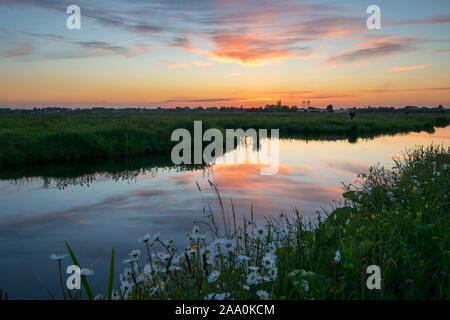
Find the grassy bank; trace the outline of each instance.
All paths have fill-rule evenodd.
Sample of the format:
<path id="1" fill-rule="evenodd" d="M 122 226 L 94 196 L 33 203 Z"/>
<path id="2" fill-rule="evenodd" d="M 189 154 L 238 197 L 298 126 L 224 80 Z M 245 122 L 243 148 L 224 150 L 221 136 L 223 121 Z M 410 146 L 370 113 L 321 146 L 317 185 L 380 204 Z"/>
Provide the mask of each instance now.
<path id="1" fill-rule="evenodd" d="M 450 117 L 445 114 L 408 114 L 387 113 L 357 114 L 355 121 L 349 121 L 345 114 L 299 113 L 201 113 L 97 114 L 70 113 L 64 114 L 19 114 L 8 113 L 0 115 L 0 166 L 23 163 L 96 158 L 170 151 L 174 144 L 170 140 L 171 132 L 178 128 L 192 129 L 194 120 L 202 120 L 204 129 L 211 128 L 225 129 L 230 128 L 280 129 L 280 136 L 287 138 L 326 139 L 348 139 L 352 142 L 359 137 L 371 137 L 381 134 L 390 134 L 413 131 L 432 131 L 435 126 L 444 126 L 450 123 Z"/>
<path id="2" fill-rule="evenodd" d="M 98 299 L 323 299 L 450 299 L 450 283 L 448 275 L 450 262 L 450 217 L 449 213 L 450 167 L 450 150 L 432 146 L 409 151 L 404 158 L 396 159 L 394 169 L 373 168 L 353 185 L 345 186 L 345 204 L 326 216 L 320 216 L 308 221 L 297 214 L 268 219 L 264 225 L 256 225 L 252 218 L 236 222 L 233 214 L 207 212 L 207 220 L 201 228 L 195 226 L 188 238 L 188 247 L 178 252 L 171 241 L 164 241 L 161 237 L 147 235 L 140 238 L 141 248 L 131 251 L 124 263 L 129 266 L 120 274 L 120 283 L 114 283 L 114 255 L 112 255 L 108 291 L 98 295 Z M 93 298 L 98 293 L 88 285 L 90 270 L 84 269 L 82 278 L 84 291 L 73 292 L 63 291 L 66 298 Z M 369 290 L 366 285 L 368 275 L 365 270 L 372 265 L 378 265 L 381 271 L 381 289 Z M 78 264 L 75 256 L 68 246 L 73 261 Z"/>

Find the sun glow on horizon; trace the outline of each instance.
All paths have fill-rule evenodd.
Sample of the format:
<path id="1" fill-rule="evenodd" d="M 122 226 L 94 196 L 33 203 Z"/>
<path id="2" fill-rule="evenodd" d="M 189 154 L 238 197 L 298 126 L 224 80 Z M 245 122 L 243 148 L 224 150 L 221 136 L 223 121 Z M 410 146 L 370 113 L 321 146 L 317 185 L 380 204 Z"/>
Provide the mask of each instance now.
<path id="1" fill-rule="evenodd" d="M 80 107 L 103 106 L 115 107 L 232 106 L 257 107 L 283 100 L 283 104 L 300 106 L 303 100 L 310 100 L 313 106 L 322 107 L 332 103 L 335 107 L 379 105 L 402 107 L 406 105 L 431 106 L 450 104 L 449 60 L 450 2 L 440 1 L 434 6 L 419 5 L 406 15 L 401 8 L 409 3 L 405 0 L 380 4 L 383 18 L 381 30 L 371 31 L 366 28 L 366 7 L 347 0 L 337 3 L 323 0 L 320 4 L 299 0 L 265 1 L 247 0 L 238 3 L 221 1 L 200 4 L 174 3 L 158 0 L 149 2 L 129 1 L 78 1 L 82 11 L 82 30 L 68 30 L 63 22 L 66 18 L 64 3 L 56 4 L 6 0 L 0 4 L 2 27 L 0 46 L 0 107 L 32 107 L 55 106 Z M 111 3 L 119 5 L 114 11 Z"/>

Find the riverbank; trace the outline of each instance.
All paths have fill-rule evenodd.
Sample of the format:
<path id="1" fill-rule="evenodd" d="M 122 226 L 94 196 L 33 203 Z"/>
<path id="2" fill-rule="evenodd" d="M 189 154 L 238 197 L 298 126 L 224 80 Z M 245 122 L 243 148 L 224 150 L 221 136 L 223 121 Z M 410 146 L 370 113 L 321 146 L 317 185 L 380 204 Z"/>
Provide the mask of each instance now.
<path id="1" fill-rule="evenodd" d="M 280 129 L 280 137 L 285 138 L 320 139 L 326 140 L 343 139 L 354 141 L 359 137 L 368 138 L 383 134 L 407 133 L 413 131 L 433 131 L 433 127 L 449 125 L 450 117 L 446 114 L 411 114 L 407 115 L 398 113 L 358 113 L 355 120 L 349 121 L 345 114 L 305 113 L 213 113 L 195 114 L 191 113 L 113 114 L 88 114 L 78 113 L 56 114 L 24 114 L 4 113 L 0 118 L 0 166 L 25 163 L 80 159 L 107 158 L 118 156 L 145 154 L 170 151 L 174 144 L 170 139 L 171 133 L 178 128 L 185 128 L 192 131 L 194 120 L 202 120 L 204 128 L 233 129 L 241 128 L 268 129 Z"/>
<path id="2" fill-rule="evenodd" d="M 450 240 L 448 232 L 450 228 L 449 204 L 450 176 L 450 149 L 431 146 L 408 151 L 404 157 L 394 159 L 395 165 L 392 170 L 377 167 L 360 176 L 357 184 L 345 186 L 345 204 L 328 215 L 307 221 L 298 214 L 291 216 L 281 215 L 277 218 L 271 218 L 264 224 L 256 224 L 251 216 L 242 222 L 235 222 L 234 213 L 227 215 L 223 207 L 221 212 L 206 212 L 207 219 L 201 228 L 195 227 L 189 235 L 186 250 L 179 251 L 162 236 L 145 235 L 139 239 L 142 248 L 132 250 L 124 262 L 128 267 L 121 273 L 119 284 L 114 274 L 114 254 L 111 261 L 108 291 L 97 294 L 97 299 L 339 299 L 449 299 L 450 285 L 448 274 L 450 262 Z M 374 265 L 380 268 L 380 289 L 370 290 L 367 286 L 368 277 L 367 268 Z M 82 277 L 84 291 L 78 298 L 94 298 L 97 292 L 89 286 L 89 275 Z M 74 263 L 79 263 L 68 245 L 69 252 Z M 221 204 L 221 198 L 215 186 L 211 184 Z M 59 295 L 68 298 L 68 291 Z M 84 274 L 91 274 L 90 270 L 84 269 Z"/>

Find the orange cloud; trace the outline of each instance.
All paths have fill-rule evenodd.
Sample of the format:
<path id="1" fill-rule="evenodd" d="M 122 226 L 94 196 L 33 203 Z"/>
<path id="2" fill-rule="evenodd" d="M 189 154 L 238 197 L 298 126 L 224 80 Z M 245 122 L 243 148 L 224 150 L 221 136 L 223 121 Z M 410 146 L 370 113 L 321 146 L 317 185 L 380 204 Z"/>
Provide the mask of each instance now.
<path id="1" fill-rule="evenodd" d="M 250 64 L 261 64 L 265 60 L 277 60 L 295 56 L 295 53 L 285 48 L 280 48 L 277 42 L 272 39 L 262 36 L 254 34 L 235 35 L 233 34 L 221 34 L 219 33 L 214 36 L 212 40 L 216 49 L 211 51 L 210 54 L 218 60 L 224 62 L 237 62 L 245 65 Z"/>
<path id="2" fill-rule="evenodd" d="M 215 65 L 211 62 L 205 61 L 193 61 L 192 63 L 193 65 L 205 67 Z"/>
<path id="3" fill-rule="evenodd" d="M 395 72 L 409 70 L 425 68 L 431 66 L 431 64 L 426 64 L 424 65 L 419 65 L 401 66 L 395 67 L 390 70 L 390 71 Z"/>
<path id="4" fill-rule="evenodd" d="M 174 64 L 167 66 L 170 70 L 171 69 L 187 68 L 191 67 L 191 65 L 186 63 L 181 63 L 179 64 Z"/>

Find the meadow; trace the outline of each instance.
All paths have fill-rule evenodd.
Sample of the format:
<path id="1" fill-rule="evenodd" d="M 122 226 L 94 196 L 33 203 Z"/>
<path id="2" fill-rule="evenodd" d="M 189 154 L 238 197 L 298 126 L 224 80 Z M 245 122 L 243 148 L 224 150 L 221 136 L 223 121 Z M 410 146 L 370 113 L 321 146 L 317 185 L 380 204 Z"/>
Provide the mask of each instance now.
<path id="1" fill-rule="evenodd" d="M 61 276 L 61 264 L 66 255 L 52 255 L 60 270 L 61 293 L 50 293 L 52 298 L 77 299 L 253 299 L 306 299 L 310 300 L 331 299 L 345 300 L 386 299 L 450 299 L 450 281 L 448 276 L 450 261 L 450 216 L 449 212 L 450 178 L 450 149 L 434 145 L 405 151 L 404 156 L 395 158 L 393 168 L 373 167 L 367 172 L 359 174 L 354 183 L 343 186 L 344 203 L 333 211 L 308 219 L 297 213 L 269 218 L 262 224 L 255 224 L 252 211 L 243 221 L 237 221 L 233 210 L 225 210 L 219 191 L 212 182 L 211 187 L 216 193 L 220 211 L 206 210 L 204 220 L 196 225 L 188 235 L 186 248 L 175 248 L 172 241 L 161 235 L 143 235 L 139 240 L 141 246 L 132 250 L 123 261 L 125 268 L 117 278 L 117 261 L 112 250 L 107 290 L 101 291 L 90 286 L 89 279 L 95 272 L 85 265 L 80 264 L 68 243 L 69 262 L 81 267 L 82 290 L 70 291 L 64 289 Z M 371 290 L 366 286 L 367 268 L 372 265 L 380 266 L 381 273 L 381 288 Z"/>
<path id="2" fill-rule="evenodd" d="M 345 114 L 331 113 L 254 113 L 246 112 L 214 113 L 166 112 L 143 113 L 73 113 L 56 114 L 34 113 L 5 113 L 0 116 L 0 166 L 37 162 L 79 159 L 106 158 L 116 156 L 136 155 L 170 151 L 174 144 L 170 139 L 172 131 L 178 128 L 193 130 L 193 121 L 198 120 L 203 121 L 203 128 L 234 129 L 280 129 L 280 138 L 325 139 L 348 139 L 351 143 L 360 137 L 369 138 L 383 134 L 392 134 L 426 130 L 432 132 L 434 127 L 449 125 L 450 117 L 446 114 L 440 114 L 366 113 L 357 113 L 356 119 L 350 121 Z"/>

